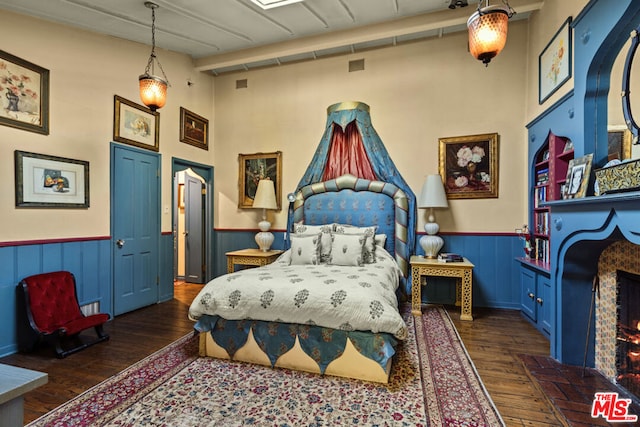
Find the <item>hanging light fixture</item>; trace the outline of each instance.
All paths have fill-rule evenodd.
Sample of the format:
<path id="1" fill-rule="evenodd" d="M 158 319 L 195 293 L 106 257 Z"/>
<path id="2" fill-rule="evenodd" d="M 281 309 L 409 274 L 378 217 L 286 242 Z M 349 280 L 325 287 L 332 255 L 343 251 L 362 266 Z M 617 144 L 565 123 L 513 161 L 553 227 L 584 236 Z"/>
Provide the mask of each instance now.
<path id="1" fill-rule="evenodd" d="M 479 0 L 477 11 L 472 14 L 467 23 L 469 34 L 469 49 L 471 54 L 477 59 L 481 61 L 487 66 L 490 61 L 501 52 L 506 43 L 508 21 L 515 13 L 506 0 L 503 0 L 504 5 L 499 5 L 489 6 L 489 0 L 485 0 L 485 7 L 480 7 L 484 0 Z"/>
<path id="2" fill-rule="evenodd" d="M 169 85 L 166 75 L 155 53 L 155 9 L 159 7 L 156 3 L 148 1 L 143 4 L 152 11 L 152 50 L 144 72 L 145 73 L 139 76 L 140 97 L 144 105 L 154 111 L 164 106 L 166 102 L 166 92 Z M 153 75 L 154 71 L 154 62 L 157 62 L 159 68 L 162 74 L 163 78 Z"/>

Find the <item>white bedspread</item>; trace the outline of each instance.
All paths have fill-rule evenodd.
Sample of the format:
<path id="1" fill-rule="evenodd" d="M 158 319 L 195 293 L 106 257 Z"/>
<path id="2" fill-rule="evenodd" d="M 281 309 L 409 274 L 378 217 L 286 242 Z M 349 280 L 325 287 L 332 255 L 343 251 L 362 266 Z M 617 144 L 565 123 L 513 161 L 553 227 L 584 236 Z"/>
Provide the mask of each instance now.
<path id="1" fill-rule="evenodd" d="M 264 267 L 247 269 L 217 277 L 205 285 L 190 306 L 189 317 L 194 321 L 205 315 L 216 315 L 228 320 L 249 319 L 313 325 L 342 330 L 353 330 L 390 333 L 399 339 L 404 339 L 407 333 L 406 326 L 399 312 L 396 292 L 401 272 L 394 259 L 386 251 L 378 249 L 376 253 L 377 262 L 360 267 L 327 265 L 290 265 L 290 251 L 283 253 L 276 262 Z"/>

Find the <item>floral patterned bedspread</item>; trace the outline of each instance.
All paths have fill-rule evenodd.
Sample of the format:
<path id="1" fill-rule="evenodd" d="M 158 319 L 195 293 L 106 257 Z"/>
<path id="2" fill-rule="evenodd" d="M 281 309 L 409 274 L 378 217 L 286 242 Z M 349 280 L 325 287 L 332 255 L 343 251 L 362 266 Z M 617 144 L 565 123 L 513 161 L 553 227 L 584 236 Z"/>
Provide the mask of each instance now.
<path id="1" fill-rule="evenodd" d="M 290 251 L 285 252 L 273 263 L 267 266 L 243 270 L 217 277 L 205 285 L 190 306 L 189 317 L 195 321 L 205 315 L 218 316 L 228 320 L 249 319 L 313 325 L 348 331 L 370 331 L 376 333 L 389 333 L 401 340 L 406 338 L 407 332 L 406 325 L 399 312 L 396 291 L 402 273 L 393 258 L 385 250 L 376 250 L 376 262 L 359 267 L 322 264 L 318 265 L 290 265 Z"/>

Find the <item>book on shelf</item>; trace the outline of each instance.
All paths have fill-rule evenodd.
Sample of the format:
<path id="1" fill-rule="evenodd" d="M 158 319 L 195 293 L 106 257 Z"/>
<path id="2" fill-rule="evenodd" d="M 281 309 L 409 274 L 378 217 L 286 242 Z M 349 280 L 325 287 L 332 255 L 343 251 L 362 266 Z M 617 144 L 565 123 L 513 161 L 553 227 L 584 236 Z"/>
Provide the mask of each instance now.
<path id="1" fill-rule="evenodd" d="M 437 258 L 439 262 L 460 262 L 464 261 L 464 258 L 460 255 L 455 253 L 451 253 L 445 252 L 444 253 L 440 253 Z"/>

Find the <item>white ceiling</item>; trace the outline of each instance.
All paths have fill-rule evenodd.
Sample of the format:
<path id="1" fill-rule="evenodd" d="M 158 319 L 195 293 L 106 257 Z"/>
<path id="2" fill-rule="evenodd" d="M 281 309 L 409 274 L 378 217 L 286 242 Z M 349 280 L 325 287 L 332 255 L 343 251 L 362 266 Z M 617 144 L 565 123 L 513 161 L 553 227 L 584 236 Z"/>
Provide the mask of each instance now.
<path id="1" fill-rule="evenodd" d="M 383 46 L 393 45 L 427 37 L 436 37 L 452 32 L 466 30 L 466 21 L 478 5 L 477 0 L 468 0 L 469 7 L 450 9 L 451 0 L 307 0 L 272 9 L 264 10 L 249 0 L 152 0 L 159 6 L 156 10 L 156 47 L 188 54 L 194 58 L 197 69 L 215 74 L 244 69 L 284 64 L 291 61 L 311 60 L 324 56 L 355 52 Z M 104 34 L 151 45 L 151 9 L 144 6 L 144 0 L 0 0 L 0 8 Z M 531 11 L 539 9 L 544 0 L 511 0 L 510 5 L 518 12 L 513 19 L 526 19 Z"/>

